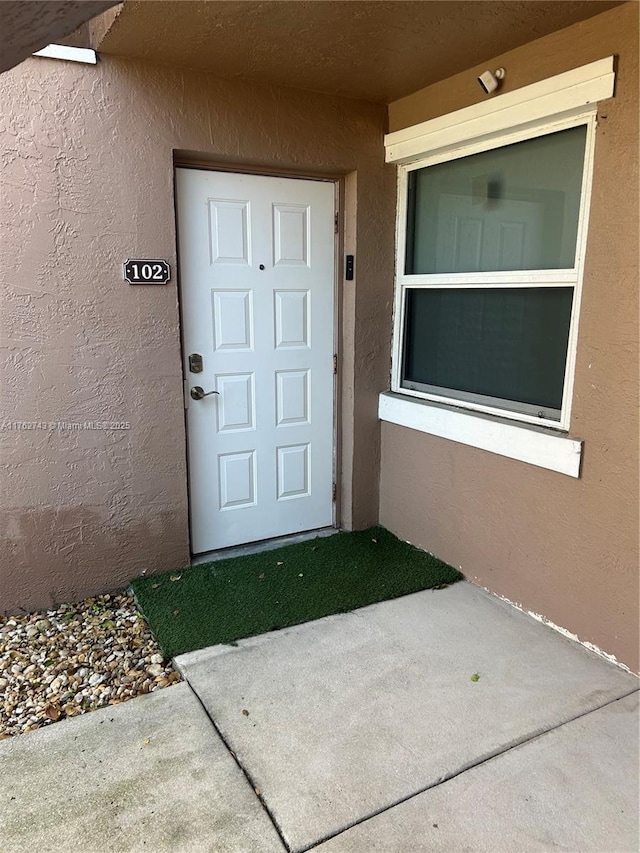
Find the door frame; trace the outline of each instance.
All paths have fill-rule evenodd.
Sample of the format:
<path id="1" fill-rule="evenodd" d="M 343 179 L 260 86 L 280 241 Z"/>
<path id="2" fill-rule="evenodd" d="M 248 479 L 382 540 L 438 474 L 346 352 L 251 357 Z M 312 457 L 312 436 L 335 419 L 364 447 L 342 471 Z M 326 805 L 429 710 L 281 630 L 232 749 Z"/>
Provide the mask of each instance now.
<path id="1" fill-rule="evenodd" d="M 307 170 L 302 171 L 271 168 L 241 163 L 223 163 L 191 156 L 187 153 L 174 151 L 172 169 L 173 217 L 175 236 L 177 296 L 178 305 L 180 358 L 183 390 L 183 404 L 187 498 L 187 523 L 190 557 L 193 558 L 191 527 L 191 488 L 189 472 L 189 449 L 186 400 L 187 386 L 190 379 L 185 372 L 183 338 L 183 300 L 180 270 L 180 250 L 177 221 L 176 168 L 188 168 L 200 171 L 226 172 L 235 174 L 320 181 L 334 185 L 334 212 L 335 218 L 334 241 L 333 308 L 334 373 L 333 390 L 333 455 L 333 479 L 332 527 L 339 529 L 341 518 L 341 471 L 342 409 L 341 405 L 342 391 L 342 308 L 343 290 L 344 212 L 345 186 L 343 176 Z M 202 554 L 196 558 L 201 562 Z"/>

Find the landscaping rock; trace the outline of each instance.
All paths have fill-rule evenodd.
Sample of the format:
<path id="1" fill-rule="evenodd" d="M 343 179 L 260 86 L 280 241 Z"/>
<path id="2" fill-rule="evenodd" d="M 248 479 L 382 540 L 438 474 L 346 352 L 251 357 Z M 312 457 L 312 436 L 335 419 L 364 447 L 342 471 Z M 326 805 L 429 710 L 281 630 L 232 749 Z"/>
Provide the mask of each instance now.
<path id="1" fill-rule="evenodd" d="M 108 705 L 114 705 L 141 694 L 157 690 L 181 680 L 179 675 L 164 657 L 130 595 L 102 595 L 73 605 L 63 605 L 54 610 L 21 616 L 0 617 L 0 739 L 31 730 Z"/>

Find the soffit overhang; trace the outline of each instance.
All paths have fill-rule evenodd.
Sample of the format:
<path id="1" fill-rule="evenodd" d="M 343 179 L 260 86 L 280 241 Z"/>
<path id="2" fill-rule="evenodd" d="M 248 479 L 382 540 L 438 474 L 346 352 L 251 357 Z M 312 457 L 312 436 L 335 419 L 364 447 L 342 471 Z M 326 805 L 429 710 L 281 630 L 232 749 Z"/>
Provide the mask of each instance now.
<path id="1" fill-rule="evenodd" d="M 171 0 L 126 0 L 116 15 L 110 11 L 108 23 L 98 31 L 93 46 L 102 53 L 203 70 L 223 78 L 236 78 L 327 93 L 386 104 L 502 53 L 619 5 L 615 0 L 421 0 L 414 2 L 379 2 L 331 0 L 327 2 L 251 2 Z"/>
<path id="2" fill-rule="evenodd" d="M 27 0 L 0 0 L 0 72 L 8 70 L 48 44 L 57 42 L 67 37 L 88 21 L 116 4 L 117 0 L 53 0 L 34 2 Z"/>

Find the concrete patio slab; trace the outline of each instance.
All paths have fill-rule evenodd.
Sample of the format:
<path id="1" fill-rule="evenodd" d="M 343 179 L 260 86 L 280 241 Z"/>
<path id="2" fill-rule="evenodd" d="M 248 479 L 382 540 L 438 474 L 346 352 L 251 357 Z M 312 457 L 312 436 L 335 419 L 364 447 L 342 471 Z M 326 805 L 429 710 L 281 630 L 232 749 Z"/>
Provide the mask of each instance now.
<path id="1" fill-rule="evenodd" d="M 203 851 L 222 853 L 281 853 L 285 849 L 262 806 L 187 685 L 182 683 L 119 705 L 100 710 L 0 742 L 0 850 L 15 853 L 126 853 L 133 851 L 188 853 Z"/>
<path id="2" fill-rule="evenodd" d="M 638 820 L 638 697 L 636 693 L 536 738 L 355 827 L 314 849 L 318 853 L 407 853 L 409 838 L 411 853 L 448 853 L 466 850 L 507 853 L 560 850 L 588 853 L 635 853 L 640 847 Z"/>
<path id="3" fill-rule="evenodd" d="M 248 640 L 180 656 L 178 664 L 262 796 L 292 850 L 301 851 L 364 818 L 512 746 L 637 689 L 637 679 L 478 588 L 463 582 L 439 591 L 427 591 Z"/>

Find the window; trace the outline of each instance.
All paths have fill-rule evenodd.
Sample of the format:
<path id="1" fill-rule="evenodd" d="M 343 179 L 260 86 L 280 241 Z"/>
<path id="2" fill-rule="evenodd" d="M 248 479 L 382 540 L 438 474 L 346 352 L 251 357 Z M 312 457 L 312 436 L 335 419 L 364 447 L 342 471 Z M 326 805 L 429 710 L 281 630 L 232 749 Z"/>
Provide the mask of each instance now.
<path id="1" fill-rule="evenodd" d="M 580 237 L 584 232 L 587 137 L 594 124 L 590 116 L 571 120 L 568 127 L 540 128 L 535 136 L 511 142 L 507 136 L 457 157 L 433 158 L 402 167 L 398 244 L 402 247 L 401 268 L 398 273 L 400 319 L 393 391 L 556 427 L 567 427 L 573 357 L 570 346 L 575 336 Z"/>
<path id="2" fill-rule="evenodd" d="M 610 57 L 390 134 L 385 139 L 386 161 L 398 164 L 397 252 L 391 390 L 380 395 L 379 413 L 381 419 L 578 477 L 583 441 L 563 435 L 569 428 L 594 150 L 597 102 L 614 95 L 614 57 Z"/>

